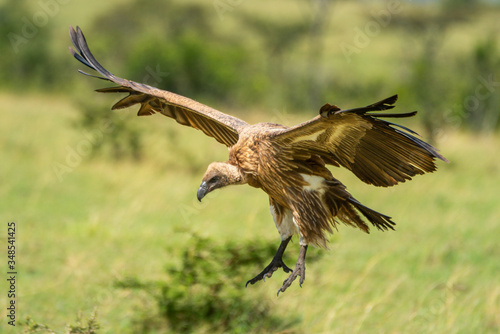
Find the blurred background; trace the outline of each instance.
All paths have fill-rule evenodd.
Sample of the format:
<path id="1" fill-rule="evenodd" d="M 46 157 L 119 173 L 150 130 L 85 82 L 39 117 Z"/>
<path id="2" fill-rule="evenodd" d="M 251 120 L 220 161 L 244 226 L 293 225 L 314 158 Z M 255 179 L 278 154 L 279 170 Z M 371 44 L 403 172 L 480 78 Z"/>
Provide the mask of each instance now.
<path id="1" fill-rule="evenodd" d="M 0 99 L 3 117 L 0 123 L 0 217 L 7 234 L 7 222 L 17 222 L 17 328 L 6 325 L 7 309 L 1 307 L 1 332 L 52 333 L 267 333 L 496 333 L 500 332 L 500 247 L 498 243 L 500 186 L 500 2 L 483 0 L 389 1 L 247 1 L 239 0 L 137 1 L 1 0 L 0 5 Z M 245 289 L 243 285 L 269 263 L 279 242 L 264 192 L 248 187 L 235 187 L 216 192 L 198 204 L 195 194 L 208 163 L 227 160 L 227 150 L 211 138 L 159 115 L 137 118 L 134 110 L 109 111 L 118 96 L 92 92 L 110 84 L 78 74 L 77 69 L 88 70 L 69 55 L 68 25 L 81 26 L 95 58 L 114 74 L 187 96 L 251 123 L 266 121 L 291 125 L 313 118 L 325 102 L 348 108 L 366 105 L 398 93 L 397 112 L 419 110 L 415 118 L 402 121 L 442 151 L 451 163 L 438 162 L 438 171 L 388 189 L 365 185 L 344 169 L 331 170 L 363 204 L 391 216 L 398 224 L 396 232 L 364 234 L 343 225 L 331 239 L 330 250 L 311 249 L 305 285 L 294 285 L 276 299 L 275 295 L 287 275 L 278 272 L 270 279 Z M 286 261 L 291 266 L 298 255 L 298 242 L 290 244 Z M 1 306 L 8 303 L 7 293 L 0 293 Z"/>

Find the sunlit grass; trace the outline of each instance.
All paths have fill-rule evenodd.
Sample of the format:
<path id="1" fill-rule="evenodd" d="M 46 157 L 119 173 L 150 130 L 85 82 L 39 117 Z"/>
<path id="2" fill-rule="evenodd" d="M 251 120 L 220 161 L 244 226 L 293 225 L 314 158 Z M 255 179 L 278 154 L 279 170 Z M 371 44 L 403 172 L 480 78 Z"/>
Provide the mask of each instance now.
<path id="1" fill-rule="evenodd" d="M 115 280 L 131 276 L 152 279 L 163 278 L 165 265 L 169 260 L 167 245 L 183 246 L 190 236 L 185 231 L 194 231 L 217 240 L 262 238 L 278 244 L 278 236 L 268 211 L 267 197 L 260 191 L 246 187 L 235 187 L 216 192 L 200 205 L 194 196 L 206 165 L 211 161 L 226 159 L 226 148 L 193 130 L 181 127 L 159 115 L 136 119 L 148 134 L 145 139 L 146 157 L 141 163 L 87 157 L 60 181 L 53 171 L 53 161 L 65 162 L 67 146 L 75 147 L 83 137 L 70 125 L 77 111 L 66 99 L 33 95 L 23 99 L 18 96 L 2 95 L 1 100 L 5 110 L 0 128 L 5 138 L 1 144 L 1 192 L 0 216 L 2 221 L 16 221 L 18 225 L 19 319 L 27 315 L 54 328 L 63 328 L 80 310 L 89 315 L 96 306 L 104 332 L 126 332 L 138 306 L 142 307 L 145 298 L 112 287 Z M 397 223 L 397 231 L 382 233 L 374 230 L 369 236 L 343 225 L 332 239 L 331 251 L 314 250 L 310 252 L 327 252 L 322 259 L 308 266 L 307 277 L 304 287 L 293 286 L 277 299 L 275 293 L 286 275 L 279 273 L 265 283 L 247 288 L 247 294 L 262 290 L 283 317 L 292 312 L 303 320 L 294 330 L 314 333 L 437 332 L 457 333 L 497 331 L 500 325 L 496 316 L 500 311 L 499 250 L 496 236 L 500 233 L 497 189 L 500 179 L 500 162 L 497 153 L 500 141 L 498 136 L 485 137 L 449 132 L 437 144 L 451 164 L 439 163 L 439 171 L 389 189 L 371 187 L 363 184 L 348 172 L 338 169 L 333 170 L 355 197 L 370 207 L 392 216 Z M 183 149 L 193 155 L 176 160 L 172 155 Z M 166 131 L 175 132 L 177 146 L 167 142 Z M 298 250 L 295 241 L 288 250 L 296 257 Z M 248 117 L 262 120 L 269 116 L 265 114 Z M 197 167 L 188 167 L 189 161 L 193 161 Z"/>
<path id="2" fill-rule="evenodd" d="M 261 191 L 248 187 L 234 187 L 213 193 L 200 204 L 195 195 L 205 169 L 209 162 L 227 160 L 227 149 L 199 132 L 183 127 L 161 116 L 136 118 L 133 110 L 119 111 L 135 121 L 144 135 L 145 157 L 139 164 L 128 160 L 118 161 L 84 154 L 71 170 L 59 176 L 54 169 L 55 163 L 66 164 L 69 150 L 76 150 L 88 137 L 73 126 L 78 111 L 66 96 L 49 96 L 19 93 L 1 94 L 2 116 L 0 129 L 0 221 L 16 221 L 18 229 L 18 321 L 27 316 L 61 331 L 81 310 L 87 317 L 96 306 L 103 333 L 127 333 L 140 312 L 155 312 L 154 302 L 147 296 L 113 287 L 115 281 L 129 277 L 151 280 L 164 278 L 166 264 L 173 260 L 166 249 L 186 246 L 192 231 L 219 241 L 262 239 L 278 244 L 279 237 L 269 213 L 267 196 Z M 342 225 L 332 238 L 329 251 L 310 249 L 310 254 L 321 252 L 325 256 L 307 266 L 307 278 L 302 289 L 295 284 L 277 299 L 275 295 L 286 275 L 278 272 L 265 283 L 247 288 L 246 293 L 253 296 L 266 296 L 278 315 L 302 319 L 289 331 L 308 333 L 497 333 L 500 329 L 500 269 L 499 226 L 500 136 L 480 136 L 447 129 L 436 144 L 451 163 L 438 162 L 439 171 L 389 189 L 365 185 L 344 169 L 331 169 L 358 200 L 370 207 L 393 217 L 398 230 L 384 233 L 374 230 L 368 235 Z M 363 28 L 371 13 L 360 14 L 359 4 L 343 2 L 332 5 L 326 25 L 323 59 L 314 68 L 320 74 L 333 73 L 337 82 L 349 84 L 355 78 L 383 78 L 394 91 L 380 92 L 381 96 L 367 96 L 359 89 L 363 101 L 369 103 L 398 92 L 409 70 L 395 60 L 416 53 L 419 47 L 392 29 L 384 29 L 349 63 L 338 47 L 341 42 L 353 43 L 354 27 Z M 313 13 L 310 7 L 281 1 L 273 4 L 242 2 L 221 21 L 213 10 L 216 28 L 254 43 L 262 43 L 249 31 L 241 31 L 240 14 L 270 17 L 300 17 L 307 21 Z M 67 52 L 69 24 L 90 27 L 99 13 L 113 8 L 118 2 L 93 2 L 85 5 L 75 2 L 65 4 L 51 22 L 59 32 L 50 43 L 57 52 Z M 496 12 L 482 13 L 481 20 L 461 22 L 446 32 L 443 51 L 458 58 L 469 52 L 479 36 L 496 22 Z M 298 116 L 288 112 L 293 106 L 278 104 L 263 110 L 249 110 L 255 106 L 239 106 L 224 111 L 237 115 L 249 122 L 271 121 L 291 125 L 316 116 L 318 105 Z M 89 84 L 83 76 L 72 88 L 81 99 L 100 99 L 110 104 L 116 97 L 92 95 L 90 88 L 102 87 L 100 80 Z M 356 106 L 332 89 L 330 102 L 345 107 Z M 289 57 L 297 57 L 311 51 L 306 37 Z M 404 112 L 411 102 L 404 94 L 400 96 L 399 109 Z M 294 241 L 287 250 L 295 257 L 298 253 L 298 242 Z M 5 306 L 6 294 L 1 291 L 0 304 Z M 252 277 L 263 268 L 257 267 L 247 277 Z M 304 68 L 308 65 L 303 60 L 296 65 Z M 3 307 L 0 314 L 5 319 Z"/>

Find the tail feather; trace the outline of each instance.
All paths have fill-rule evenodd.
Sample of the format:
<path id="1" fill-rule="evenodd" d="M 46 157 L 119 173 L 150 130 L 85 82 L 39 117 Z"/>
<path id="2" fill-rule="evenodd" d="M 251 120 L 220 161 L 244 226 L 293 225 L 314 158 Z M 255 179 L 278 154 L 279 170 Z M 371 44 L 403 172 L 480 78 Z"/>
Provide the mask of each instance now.
<path id="1" fill-rule="evenodd" d="M 326 206 L 330 211 L 330 214 L 333 219 L 332 222 L 339 221 L 343 223 L 360 229 L 369 234 L 369 227 L 363 217 L 374 226 L 383 231 L 389 229 L 394 230 L 394 225 L 396 225 L 389 216 L 382 214 L 363 205 L 351 196 L 342 183 L 335 179 L 327 181 L 329 187 L 327 192 L 325 192 L 323 199 Z"/>
<path id="2" fill-rule="evenodd" d="M 348 200 L 357 210 L 359 212 L 366 218 L 369 222 L 380 230 L 385 231 L 390 229 L 394 230 L 395 223 L 390 219 L 392 218 L 388 216 L 371 209 L 363 205 L 351 196 Z"/>

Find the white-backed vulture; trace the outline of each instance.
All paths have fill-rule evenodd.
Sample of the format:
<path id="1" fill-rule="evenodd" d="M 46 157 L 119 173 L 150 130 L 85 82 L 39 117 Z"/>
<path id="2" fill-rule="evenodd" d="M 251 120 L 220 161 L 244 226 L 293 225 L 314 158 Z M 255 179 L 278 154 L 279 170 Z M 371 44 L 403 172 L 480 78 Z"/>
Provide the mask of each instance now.
<path id="1" fill-rule="evenodd" d="M 365 183 L 386 187 L 410 180 L 413 176 L 436 170 L 435 159 L 447 160 L 432 146 L 416 137 L 416 133 L 405 127 L 380 119 L 389 117 L 398 118 L 415 116 L 416 112 L 398 113 L 387 112 L 397 100 L 396 95 L 365 107 L 343 110 L 333 105 L 325 104 L 315 118 L 292 127 L 269 123 L 249 124 L 235 117 L 228 115 L 188 98 L 143 84 L 116 77 L 101 66 L 91 53 L 81 30 L 70 27 L 70 36 L 76 51 L 69 48 L 75 58 L 101 75 L 103 79 L 113 82 L 119 86 L 96 90 L 105 93 L 129 93 L 111 108 L 125 108 L 139 104 L 138 116 L 160 113 L 175 120 L 179 123 L 200 130 L 229 148 L 229 159 L 224 162 L 215 162 L 209 165 L 196 195 L 200 201 L 209 192 L 229 185 L 246 184 L 261 189 L 268 194 L 272 216 L 281 237 L 281 243 L 271 263 L 260 273 L 246 284 L 253 284 L 273 274 L 280 267 L 290 274 L 277 293 L 285 291 L 299 275 L 301 286 L 305 277 L 305 258 L 308 245 L 326 247 L 327 237 L 340 222 L 369 232 L 368 222 L 381 230 L 393 229 L 394 223 L 389 216 L 377 212 L 363 205 L 353 198 L 342 183 L 333 177 L 326 165 L 346 167 Z M 293 234 L 298 234 L 300 247 L 299 257 L 293 270 L 284 264 L 282 256 Z"/>

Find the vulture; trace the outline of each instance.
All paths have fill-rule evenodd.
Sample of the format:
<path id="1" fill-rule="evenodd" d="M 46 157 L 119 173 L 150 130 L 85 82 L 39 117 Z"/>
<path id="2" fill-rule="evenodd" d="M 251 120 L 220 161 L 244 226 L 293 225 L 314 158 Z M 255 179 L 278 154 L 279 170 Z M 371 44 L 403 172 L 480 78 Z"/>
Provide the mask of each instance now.
<path id="1" fill-rule="evenodd" d="M 70 27 L 70 36 L 75 49 L 69 48 L 72 55 L 81 63 L 98 72 L 101 76 L 92 75 L 79 70 L 83 74 L 113 82 L 116 86 L 96 90 L 103 93 L 129 93 L 112 106 L 113 110 L 139 105 L 138 117 L 159 113 L 174 119 L 177 123 L 197 129 L 228 147 L 228 161 L 214 162 L 209 165 L 197 192 L 197 197 L 200 201 L 210 192 L 231 185 L 247 184 L 263 190 L 269 197 L 270 210 L 276 227 L 281 237 L 281 242 L 273 259 L 259 274 L 247 282 L 247 286 L 270 277 L 280 268 L 289 275 L 277 293 L 283 292 L 299 277 L 300 287 L 304 281 L 306 252 L 309 245 L 326 248 L 328 235 L 341 223 L 369 232 L 368 223 L 380 230 L 393 230 L 395 224 L 390 217 L 365 206 L 355 199 L 341 182 L 333 176 L 327 165 L 347 168 L 364 182 L 375 186 L 388 187 L 409 180 L 414 176 L 436 170 L 435 159 L 447 161 L 434 147 L 418 138 L 418 134 L 406 127 L 380 118 L 404 118 L 414 116 L 417 112 L 389 113 L 397 99 L 395 95 L 364 107 L 343 110 L 335 105 L 326 104 L 320 108 L 318 115 L 310 120 L 291 127 L 272 123 L 249 124 L 238 118 L 226 114 L 186 97 L 170 92 L 115 76 L 98 63 L 90 51 L 81 29 Z M 298 234 L 300 249 L 294 270 L 287 266 L 281 257 L 294 234 Z"/>

